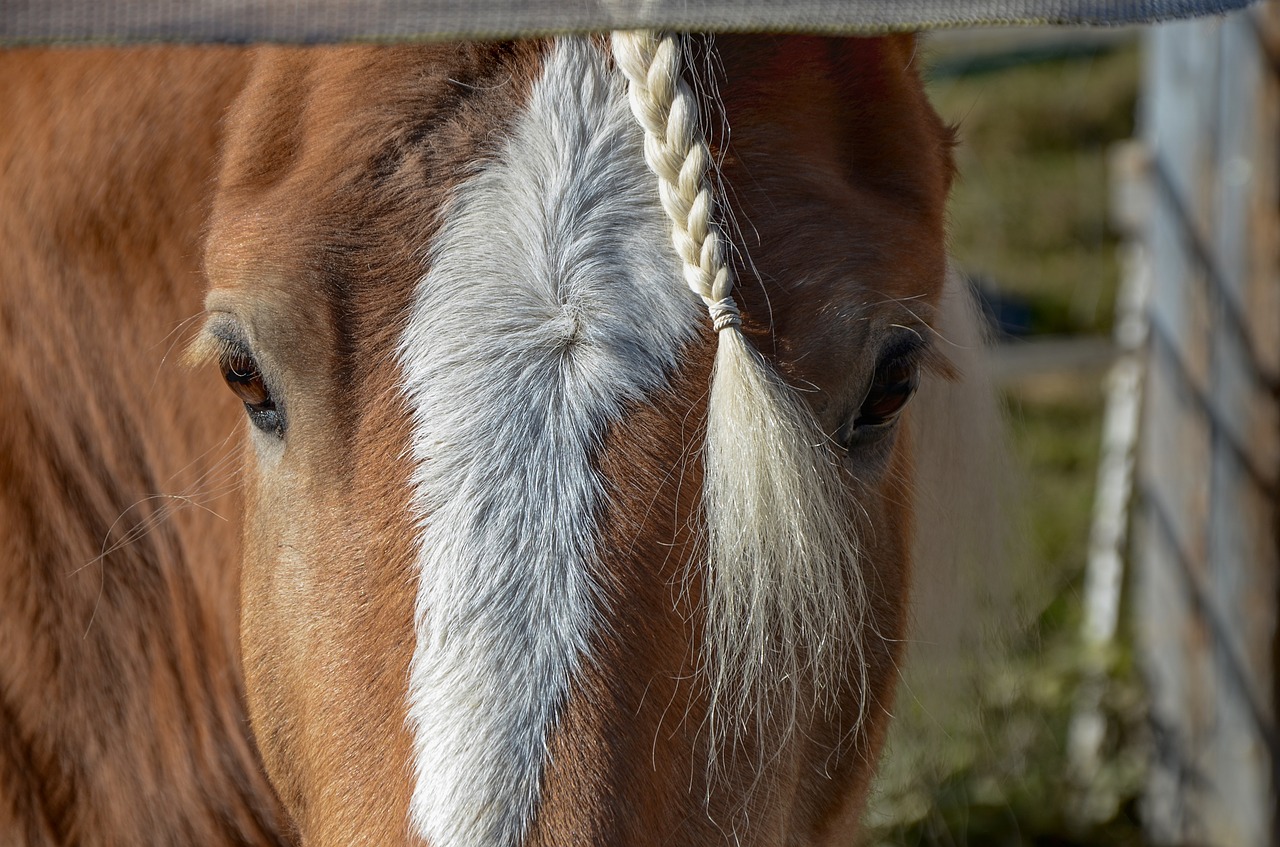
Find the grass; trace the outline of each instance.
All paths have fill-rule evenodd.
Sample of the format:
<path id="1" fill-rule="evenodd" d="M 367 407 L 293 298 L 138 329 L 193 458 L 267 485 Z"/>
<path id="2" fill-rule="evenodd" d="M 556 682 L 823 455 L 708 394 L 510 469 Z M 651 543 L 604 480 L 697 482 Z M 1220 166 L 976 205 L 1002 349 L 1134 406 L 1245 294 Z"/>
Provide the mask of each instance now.
<path id="1" fill-rule="evenodd" d="M 942 749 L 929 750 L 923 765 L 935 775 L 928 781 L 915 778 L 921 765 L 919 754 L 908 751 L 915 758 L 903 773 L 887 763 L 890 780 L 870 842 L 879 845 L 1010 845 L 1092 845 L 1122 847 L 1142 844 L 1134 807 L 1142 776 L 1141 736 L 1143 701 L 1129 653 L 1123 649 L 1112 660 L 1112 682 L 1103 705 L 1112 728 L 1104 769 L 1094 776 L 1109 808 L 1102 821 L 1084 826 L 1076 818 L 1065 758 L 1067 728 L 1085 659 L 1079 647 L 1080 601 L 1098 453 L 1103 399 L 1098 374 L 1075 374 L 1022 382 L 1008 388 L 1010 448 L 1021 475 L 1019 525 L 1027 529 L 1019 548 L 1032 577 L 1039 582 L 1030 626 L 995 663 L 982 668 L 973 696 L 982 702 L 978 722 L 947 726 Z M 931 719 L 900 703 L 894 744 L 900 748 Z"/>

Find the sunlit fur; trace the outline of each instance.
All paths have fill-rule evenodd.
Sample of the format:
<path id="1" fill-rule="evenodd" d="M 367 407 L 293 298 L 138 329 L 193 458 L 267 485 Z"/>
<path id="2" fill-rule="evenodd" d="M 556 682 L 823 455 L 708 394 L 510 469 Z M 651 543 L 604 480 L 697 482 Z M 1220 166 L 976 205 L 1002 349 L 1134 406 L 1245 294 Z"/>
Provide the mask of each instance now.
<path id="1" fill-rule="evenodd" d="M 547 740 L 580 663 L 588 660 L 598 613 L 596 526 L 605 484 L 593 465 L 607 428 L 619 420 L 626 404 L 640 402 L 661 386 L 693 332 L 695 311 L 666 241 L 662 216 L 640 154 L 640 130 L 630 121 L 621 80 L 590 41 L 567 38 L 552 49 L 526 108 L 499 156 L 459 189 L 432 249 L 431 269 L 420 285 L 399 353 L 414 414 L 414 482 L 420 519 L 416 648 L 408 704 L 415 740 L 414 828 L 432 844 L 471 846 L 517 844 L 537 806 Z"/>

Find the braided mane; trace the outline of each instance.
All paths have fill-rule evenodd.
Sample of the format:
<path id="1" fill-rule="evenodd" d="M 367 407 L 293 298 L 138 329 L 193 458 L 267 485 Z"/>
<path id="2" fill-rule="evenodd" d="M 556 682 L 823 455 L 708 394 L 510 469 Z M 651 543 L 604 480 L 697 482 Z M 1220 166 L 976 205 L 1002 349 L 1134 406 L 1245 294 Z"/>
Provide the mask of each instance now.
<path id="1" fill-rule="evenodd" d="M 704 591 L 706 620 L 702 662 L 710 701 L 712 760 L 725 742 L 733 743 L 750 727 L 758 740 L 780 732 L 784 741 L 817 712 L 833 710 L 852 677 L 865 710 L 866 680 L 861 637 L 868 611 L 857 536 L 851 523 L 856 506 L 826 437 L 806 404 L 744 337 L 708 172 L 711 160 L 694 93 L 682 74 L 683 43 L 677 35 L 628 30 L 611 36 L 615 60 L 629 82 L 630 108 L 645 132 L 645 159 L 654 173 L 687 284 L 706 306 L 719 339 L 710 389 L 704 460 L 703 516 L 707 542 Z M 860 713 L 846 729 L 851 733 L 862 719 Z"/>

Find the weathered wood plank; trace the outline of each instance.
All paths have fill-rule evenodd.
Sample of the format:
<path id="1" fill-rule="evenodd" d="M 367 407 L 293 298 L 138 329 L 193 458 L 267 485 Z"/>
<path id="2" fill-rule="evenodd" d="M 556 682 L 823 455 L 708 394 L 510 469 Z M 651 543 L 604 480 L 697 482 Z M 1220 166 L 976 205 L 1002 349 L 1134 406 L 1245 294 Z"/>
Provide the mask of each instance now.
<path id="1" fill-rule="evenodd" d="M 1280 458 L 1280 418 L 1274 386 L 1280 363 L 1274 340 L 1280 331 L 1274 244 L 1277 225 L 1277 83 L 1261 49 L 1257 28 L 1274 26 L 1275 7 L 1256 14 L 1158 28 L 1148 35 L 1148 80 L 1142 116 L 1144 138 L 1151 152 L 1154 205 L 1144 238 L 1152 268 L 1151 345 L 1139 475 L 1140 498 L 1135 608 L 1141 648 L 1152 697 L 1152 725 L 1156 752 L 1144 810 L 1148 830 L 1156 844 L 1277 845 L 1275 800 L 1277 759 L 1275 677 L 1278 555 L 1274 523 Z"/>

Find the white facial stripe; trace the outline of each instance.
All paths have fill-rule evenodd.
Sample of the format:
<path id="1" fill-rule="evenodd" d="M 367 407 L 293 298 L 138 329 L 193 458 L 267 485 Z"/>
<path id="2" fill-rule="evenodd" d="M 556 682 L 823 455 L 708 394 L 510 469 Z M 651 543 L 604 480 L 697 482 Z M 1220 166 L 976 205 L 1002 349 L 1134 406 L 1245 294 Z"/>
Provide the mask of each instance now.
<path id="1" fill-rule="evenodd" d="M 504 152 L 458 190 L 432 252 L 431 270 L 419 284 L 399 355 L 414 418 L 415 500 L 420 517 L 416 638 L 407 706 L 415 750 L 415 785 L 409 825 L 434 847 L 501 847 L 519 843 L 537 807 L 547 742 L 599 614 L 593 571 L 603 485 L 591 464 L 607 429 L 624 408 L 662 386 L 680 348 L 693 337 L 699 313 L 682 279 L 621 78 L 589 40 L 557 41 Z"/>

